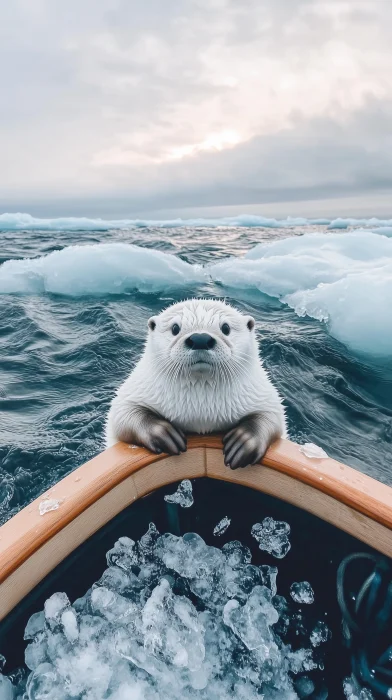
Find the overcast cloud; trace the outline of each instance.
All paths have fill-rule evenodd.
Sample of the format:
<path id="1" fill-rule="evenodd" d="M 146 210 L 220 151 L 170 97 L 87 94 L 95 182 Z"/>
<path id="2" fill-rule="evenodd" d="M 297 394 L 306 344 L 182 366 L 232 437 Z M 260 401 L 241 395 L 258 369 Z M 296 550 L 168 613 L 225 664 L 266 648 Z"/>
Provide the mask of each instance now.
<path id="1" fill-rule="evenodd" d="M 0 0 L 0 69 L 1 91 L 0 128 L 0 205 L 3 210 L 35 204 L 43 215 L 50 202 L 59 202 L 59 214 L 81 213 L 82 201 L 88 202 L 86 215 L 98 214 L 101 202 L 121 200 L 132 216 L 147 212 L 191 209 L 237 207 L 244 212 L 258 205 L 261 214 L 275 202 L 303 202 L 304 216 L 309 209 L 305 202 L 346 199 L 359 207 L 367 197 L 369 212 L 376 214 L 380 198 L 388 202 L 392 186 L 392 0 L 171 0 Z"/>

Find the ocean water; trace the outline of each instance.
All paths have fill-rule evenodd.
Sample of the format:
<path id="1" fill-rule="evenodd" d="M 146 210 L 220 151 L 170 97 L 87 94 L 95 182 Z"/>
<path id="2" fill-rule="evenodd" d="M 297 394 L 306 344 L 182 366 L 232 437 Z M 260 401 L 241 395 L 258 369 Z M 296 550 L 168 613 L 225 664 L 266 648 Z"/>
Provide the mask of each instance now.
<path id="1" fill-rule="evenodd" d="M 102 449 L 105 414 L 117 386 L 124 380 L 142 351 L 148 318 L 172 302 L 192 296 L 222 297 L 256 319 L 261 356 L 285 402 L 290 438 L 298 442 L 315 442 L 329 454 L 386 483 L 392 484 L 392 222 L 375 220 L 267 220 L 255 217 L 240 217 L 232 221 L 106 222 L 85 219 L 37 220 L 27 215 L 2 215 L 0 225 L 0 523 L 4 521 L 53 484 Z"/>

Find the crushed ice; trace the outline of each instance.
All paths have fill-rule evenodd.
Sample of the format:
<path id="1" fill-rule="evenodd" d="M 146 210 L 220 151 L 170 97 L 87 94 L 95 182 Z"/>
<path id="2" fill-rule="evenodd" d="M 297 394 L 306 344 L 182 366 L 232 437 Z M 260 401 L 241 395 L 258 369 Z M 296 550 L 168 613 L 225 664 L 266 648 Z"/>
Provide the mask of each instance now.
<path id="1" fill-rule="evenodd" d="M 26 625 L 25 638 L 29 642 L 25 652 L 25 661 L 28 671 L 13 672 L 14 684 L 0 673 L 0 700 L 129 700 L 195 699 L 204 700 L 292 700 L 305 697 L 317 689 L 321 682 L 316 672 L 323 669 L 322 649 L 313 657 L 314 647 L 330 636 L 324 623 L 308 624 L 302 648 L 294 648 L 286 641 L 298 623 L 298 612 L 290 601 L 277 594 L 277 567 L 251 564 L 251 551 L 239 541 L 232 541 L 219 548 L 207 545 L 199 535 L 192 532 L 179 537 L 169 533 L 161 535 L 152 522 L 147 531 L 137 542 L 128 537 L 121 537 L 107 554 L 107 567 L 100 579 L 80 598 L 72 604 L 65 593 L 55 593 L 45 602 L 44 611 L 35 613 Z M 256 530 L 264 544 L 265 537 L 279 538 L 272 548 L 280 554 L 287 547 L 288 525 L 268 518 Z M 299 593 L 302 600 L 309 595 L 309 584 L 301 583 Z M 301 612 L 301 626 L 305 619 Z"/>
<path id="2" fill-rule="evenodd" d="M 51 511 L 57 510 L 59 508 L 62 501 L 55 499 L 48 498 L 50 499 L 45 499 L 40 502 L 39 505 L 39 512 L 41 516 L 42 516 Z"/>
<path id="3" fill-rule="evenodd" d="M 263 520 L 261 524 L 258 523 L 252 526 L 251 535 L 258 541 L 260 550 L 267 552 L 277 558 L 284 558 L 292 546 L 289 541 L 290 527 L 288 523 L 280 521 L 275 521 L 272 517 L 268 517 Z"/>
<path id="4" fill-rule="evenodd" d="M 165 495 L 164 500 L 169 503 L 177 504 L 184 508 L 187 508 L 192 506 L 194 502 L 192 489 L 192 485 L 190 480 L 187 479 L 182 481 L 179 485 L 177 490 L 174 494 L 170 495 Z"/>
<path id="5" fill-rule="evenodd" d="M 226 516 L 215 526 L 215 527 L 213 531 L 214 536 L 219 536 L 225 533 L 229 527 L 231 523 L 231 519 Z"/>
<path id="6" fill-rule="evenodd" d="M 313 443 L 306 443 L 300 446 L 299 451 L 307 457 L 314 459 L 323 459 L 328 458 L 327 453 L 321 448 Z"/>

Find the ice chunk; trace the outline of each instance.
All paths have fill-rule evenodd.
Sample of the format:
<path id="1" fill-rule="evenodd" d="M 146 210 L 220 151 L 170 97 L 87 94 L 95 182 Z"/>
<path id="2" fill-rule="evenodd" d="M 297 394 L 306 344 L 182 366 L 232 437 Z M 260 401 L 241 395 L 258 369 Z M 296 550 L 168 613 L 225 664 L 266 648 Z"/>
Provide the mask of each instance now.
<path id="1" fill-rule="evenodd" d="M 138 545 L 138 549 L 142 561 L 148 561 L 153 558 L 155 546 L 159 537 L 159 533 L 154 523 L 150 523 L 147 531 L 140 539 Z"/>
<path id="2" fill-rule="evenodd" d="M 262 650 L 263 655 L 266 659 L 274 652 L 278 651 L 270 626 L 277 622 L 279 616 L 276 610 L 271 603 L 271 593 L 266 587 L 260 586 L 256 586 L 253 590 L 248 600 L 244 606 L 241 606 L 238 601 L 234 600 L 229 601 L 224 607 L 223 616 L 224 621 L 242 641 L 249 650 L 253 650 L 257 649 Z"/>
<path id="3" fill-rule="evenodd" d="M 191 670 L 197 670 L 202 664 L 205 654 L 205 649 L 203 641 L 203 628 L 198 619 L 197 611 L 188 599 L 174 596 L 167 580 L 163 579 L 153 591 L 145 605 L 142 614 L 142 621 L 144 636 L 144 648 L 151 654 L 167 661 L 178 667 L 187 667 Z"/>
<path id="4" fill-rule="evenodd" d="M 330 637 L 331 637 L 331 633 L 327 625 L 323 621 L 319 621 L 314 628 L 311 633 L 310 638 L 311 643 L 313 647 L 316 647 L 323 643 L 327 642 Z"/>
<path id="5" fill-rule="evenodd" d="M 290 590 L 290 594 L 294 601 L 298 603 L 307 604 L 312 604 L 314 601 L 314 593 L 312 588 L 309 582 L 304 581 L 302 582 L 295 582 L 291 585 Z"/>
<path id="6" fill-rule="evenodd" d="M 27 646 L 25 652 L 25 663 L 27 667 L 31 670 L 35 670 L 39 665 L 49 660 L 48 655 L 48 648 L 46 636 L 41 632 L 34 640 L 34 641 Z"/>
<path id="7" fill-rule="evenodd" d="M 219 536 L 225 533 L 226 531 L 229 527 L 231 523 L 231 519 L 229 519 L 226 515 L 215 527 L 213 531 L 214 536 Z"/>
<path id="8" fill-rule="evenodd" d="M 0 671 L 2 670 L 6 662 L 6 661 L 5 657 L 1 654 L 0 655 Z"/>
<path id="9" fill-rule="evenodd" d="M 117 566 L 127 571 L 131 569 L 131 567 L 139 563 L 138 557 L 134 540 L 127 537 L 121 537 L 115 544 L 113 548 L 107 552 L 106 558 L 108 566 Z"/>
<path id="10" fill-rule="evenodd" d="M 330 334 L 354 350 L 379 356 L 389 357 L 392 344 L 392 324 L 388 299 L 392 298 L 392 239 L 369 231 L 357 231 L 349 233 L 311 234 L 288 238 L 258 245 L 246 254 L 245 258 L 224 260 L 208 267 L 212 279 L 232 288 L 257 290 L 280 299 L 300 316 L 306 315 L 326 323 Z"/>
<path id="11" fill-rule="evenodd" d="M 0 672 L 0 700 L 13 700 L 14 696 L 14 689 L 12 684 L 10 680 Z"/>
<path id="12" fill-rule="evenodd" d="M 276 582 L 278 571 L 277 567 L 272 567 L 265 565 L 259 567 L 261 573 L 262 579 L 262 584 L 268 587 L 272 591 L 272 596 L 276 596 L 277 590 L 277 584 Z"/>
<path id="13" fill-rule="evenodd" d="M 25 629 L 24 636 L 25 640 L 33 639 L 39 632 L 43 632 L 45 628 L 46 622 L 45 615 L 43 611 L 39 611 L 41 612 L 34 613 L 29 619 Z"/>
<path id="14" fill-rule="evenodd" d="M 74 245 L 50 253 L 46 256 L 20 260 L 7 260 L 0 268 L 0 293 L 37 294 L 47 293 L 71 296 L 100 295 L 122 294 L 135 290 L 146 293 L 152 293 L 164 290 L 187 286 L 193 283 L 205 282 L 206 274 L 201 265 L 193 265 L 174 255 L 161 251 L 125 243 L 110 242 L 88 245 Z"/>
<path id="15" fill-rule="evenodd" d="M 27 691 L 29 700 L 66 700 L 66 691 L 56 670 L 52 664 L 48 663 L 43 663 L 37 667 L 33 673 L 30 676 L 27 683 Z"/>
<path id="16" fill-rule="evenodd" d="M 240 542 L 236 540 L 226 543 L 222 548 L 222 552 L 226 555 L 228 565 L 234 569 L 242 567 L 251 562 L 251 553 L 248 547 L 245 546 Z"/>
<path id="17" fill-rule="evenodd" d="M 50 598 L 46 600 L 44 607 L 45 613 L 45 617 L 50 626 L 52 627 L 60 622 L 61 615 L 65 609 L 70 608 L 70 601 L 65 593 L 54 593 Z"/>
<path id="18" fill-rule="evenodd" d="M 316 445 L 312 443 L 306 443 L 300 446 L 299 451 L 307 457 L 315 459 L 322 459 L 329 458 L 327 454 L 323 449 Z"/>
<path id="19" fill-rule="evenodd" d="M 43 499 L 39 504 L 39 512 L 41 516 L 42 516 L 51 511 L 55 511 L 59 508 L 62 501 L 61 500 L 53 499 Z"/>
<path id="20" fill-rule="evenodd" d="M 94 589 L 91 594 L 91 602 L 93 610 L 106 618 L 110 621 L 124 621 L 128 623 L 134 617 L 137 612 L 137 607 L 133 602 L 117 593 L 102 586 Z"/>
<path id="21" fill-rule="evenodd" d="M 315 688 L 314 682 L 310 678 L 306 676 L 301 676 L 295 680 L 295 688 L 297 692 L 300 699 L 306 698 L 314 692 Z"/>
<path id="22" fill-rule="evenodd" d="M 251 535 L 258 541 L 260 550 L 267 552 L 277 558 L 281 558 L 285 557 L 291 547 L 288 537 L 290 533 L 290 527 L 288 523 L 281 521 L 275 521 L 272 517 L 268 517 L 263 520 L 261 524 L 258 523 L 252 526 Z"/>
<path id="23" fill-rule="evenodd" d="M 190 480 L 187 479 L 182 481 L 179 485 L 177 490 L 174 494 L 170 495 L 165 495 L 164 500 L 169 503 L 174 503 L 179 505 L 184 508 L 187 508 L 192 506 L 194 502 L 192 489 L 192 485 Z"/>
<path id="24" fill-rule="evenodd" d="M 65 635 L 69 642 L 75 642 L 78 638 L 79 634 L 76 614 L 72 607 L 64 611 L 61 616 L 61 622 L 63 626 Z"/>
<path id="25" fill-rule="evenodd" d="M 371 691 L 365 688 L 361 688 L 353 676 L 344 679 L 343 684 L 343 689 L 347 700 L 373 700 L 373 695 Z"/>

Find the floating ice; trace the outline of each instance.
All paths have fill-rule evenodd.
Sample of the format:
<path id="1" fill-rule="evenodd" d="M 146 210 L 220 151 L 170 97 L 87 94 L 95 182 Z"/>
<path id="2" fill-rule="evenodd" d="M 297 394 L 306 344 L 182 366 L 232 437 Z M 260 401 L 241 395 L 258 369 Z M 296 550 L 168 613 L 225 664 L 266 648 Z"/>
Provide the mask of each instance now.
<path id="1" fill-rule="evenodd" d="M 36 294 L 46 292 L 71 296 L 123 294 L 134 290 L 146 293 L 155 293 L 165 289 L 187 286 L 193 283 L 202 283 L 206 278 L 201 266 L 190 264 L 173 255 L 124 243 L 102 243 L 93 245 L 71 246 L 39 258 L 7 261 L 0 266 L 0 293 Z"/>
<path id="2" fill-rule="evenodd" d="M 392 345 L 392 318 L 389 301 L 392 296 L 392 238 L 367 231 L 360 230 L 348 233 L 310 234 L 257 245 L 241 259 L 228 259 L 208 267 L 208 271 L 214 280 L 228 287 L 259 291 L 279 299 L 290 306 L 298 316 L 309 316 L 326 323 L 331 334 L 354 350 L 379 356 L 389 356 Z"/>
<path id="3" fill-rule="evenodd" d="M 360 687 L 356 680 L 352 676 L 344 679 L 343 684 L 343 689 L 347 700 L 373 700 L 374 696 L 370 690 Z"/>
<path id="4" fill-rule="evenodd" d="M 257 227 L 276 228 L 322 224 L 330 224 L 330 219 L 323 219 L 289 218 L 279 220 L 255 215 L 240 215 L 236 217 L 212 218 L 205 218 L 158 220 L 125 219 L 119 220 L 110 220 L 69 217 L 49 219 L 37 218 L 25 213 L 5 213 L 0 216 L 0 230 L 46 230 L 69 231 L 104 231 L 114 229 L 124 230 L 150 227 L 160 228 L 192 227 L 197 226 L 211 228 L 223 226 L 228 227 Z M 382 220 L 372 219 L 371 223 L 375 225 L 382 224 Z"/>
<path id="5" fill-rule="evenodd" d="M 190 480 L 187 479 L 182 481 L 179 485 L 177 490 L 174 494 L 170 495 L 165 495 L 164 500 L 169 503 L 177 504 L 184 508 L 187 508 L 192 506 L 194 502 L 192 489 L 192 485 Z"/>
<path id="6" fill-rule="evenodd" d="M 251 531 L 252 536 L 258 541 L 260 549 L 267 552 L 277 558 L 283 558 L 287 554 L 291 547 L 288 537 L 290 533 L 290 527 L 287 522 L 276 521 L 272 518 L 268 517 L 263 520 L 261 524 L 254 524 Z"/>
<path id="7" fill-rule="evenodd" d="M 41 516 L 42 516 L 51 511 L 57 510 L 60 507 L 61 501 L 56 499 L 44 499 L 46 500 L 42 500 L 39 504 L 39 512 Z"/>
<path id="8" fill-rule="evenodd" d="M 313 590 L 311 586 L 306 580 L 302 582 L 295 582 L 291 585 L 290 590 L 290 594 L 294 601 L 298 603 L 307 604 L 312 604 L 314 601 L 314 594 Z"/>
<path id="9" fill-rule="evenodd" d="M 299 451 L 307 457 L 315 459 L 323 459 L 328 458 L 327 453 L 321 448 L 313 443 L 306 443 L 300 446 Z"/>
<path id="10" fill-rule="evenodd" d="M 174 255 L 125 243 L 105 243 L 81 246 L 71 246 L 39 258 L 7 261 L 0 266 L 0 293 L 38 294 L 46 292 L 72 296 L 123 294 L 136 290 L 145 293 L 156 293 L 171 289 L 199 285 L 211 280 L 228 287 L 261 292 L 278 298 L 300 316 L 306 315 L 325 323 L 333 336 L 356 351 L 382 357 L 389 356 L 392 343 L 392 320 L 388 301 L 392 296 L 392 220 L 370 219 L 361 221 L 370 228 L 346 232 L 307 234 L 257 245 L 242 258 L 233 258 L 205 266 L 189 264 Z M 82 220 L 38 220 L 26 215 L 0 215 L 0 228 L 94 229 L 121 228 L 145 226 L 219 225 L 289 227 L 317 223 L 313 220 L 288 219 L 283 221 L 264 219 L 260 217 L 239 217 L 234 219 L 157 222 Z M 344 227 L 360 225 L 361 220 L 344 220 Z"/>
<path id="11" fill-rule="evenodd" d="M 213 531 L 214 536 L 219 536 L 225 533 L 229 527 L 231 523 L 231 519 L 226 516 L 215 526 L 215 527 Z"/>
<path id="12" fill-rule="evenodd" d="M 197 697 L 201 700 L 260 700 L 297 700 L 319 690 L 317 669 L 322 667 L 322 656 L 314 661 L 312 648 L 293 648 L 283 639 L 292 624 L 296 630 L 295 615 L 290 614 L 290 603 L 276 593 L 276 567 L 252 565 L 250 550 L 238 541 L 229 542 L 220 549 L 207 545 L 199 535 L 192 533 L 179 537 L 168 533 L 161 535 L 152 523 L 138 542 L 123 536 L 107 554 L 108 567 L 98 581 L 72 605 L 65 593 L 56 593 L 46 601 L 44 612 L 36 613 L 29 620 L 24 637 L 30 641 L 25 651 L 25 661 L 30 673 L 13 688 L 8 678 L 0 675 L 0 700 L 122 700 L 180 700 Z M 313 670 L 312 681 L 304 674 Z"/>

